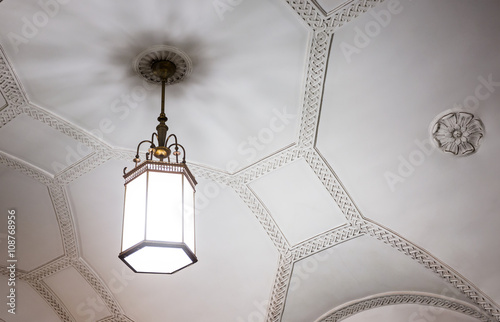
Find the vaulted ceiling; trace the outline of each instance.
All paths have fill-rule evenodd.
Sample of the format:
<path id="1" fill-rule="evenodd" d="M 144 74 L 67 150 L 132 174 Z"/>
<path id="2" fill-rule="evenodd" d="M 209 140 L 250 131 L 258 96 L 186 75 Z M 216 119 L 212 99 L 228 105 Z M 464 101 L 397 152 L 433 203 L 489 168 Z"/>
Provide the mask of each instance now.
<path id="1" fill-rule="evenodd" d="M 246 321 L 500 321 L 500 199 L 500 82 L 499 1 L 490 0 L 384 0 L 253 0 L 103 2 L 58 0 L 26 1 L 0 0 L 0 258 L 0 290 L 9 296 L 8 212 L 16 212 L 16 315 L 8 313 L 9 305 L 1 304 L 0 321 L 32 321 Z M 192 59 L 193 71 L 183 82 L 166 87 L 168 126 L 186 148 L 188 163 L 198 182 L 196 204 L 197 263 L 172 275 L 135 274 L 119 260 L 123 204 L 123 167 L 131 167 L 137 143 L 153 133 L 160 106 L 160 88 L 145 82 L 131 67 L 136 55 L 157 44 L 179 48 Z M 441 150 L 432 135 L 440 116 L 472 115 L 485 131 L 476 152 L 463 156 Z M 472 132 L 462 124 L 452 135 Z"/>

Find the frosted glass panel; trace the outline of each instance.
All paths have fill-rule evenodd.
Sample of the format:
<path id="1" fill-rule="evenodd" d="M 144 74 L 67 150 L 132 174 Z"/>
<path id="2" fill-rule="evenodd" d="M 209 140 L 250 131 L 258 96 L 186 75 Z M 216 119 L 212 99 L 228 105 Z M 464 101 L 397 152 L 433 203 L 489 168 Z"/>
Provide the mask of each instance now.
<path id="1" fill-rule="evenodd" d="M 122 246 L 122 251 L 127 249 L 144 239 L 146 204 L 146 174 L 144 173 L 130 182 L 125 187 L 125 199 Z"/>
<path id="2" fill-rule="evenodd" d="M 195 237 L 194 208 L 194 191 L 192 187 L 186 177 L 184 175 L 184 241 L 191 250 L 195 253 Z"/>
<path id="3" fill-rule="evenodd" d="M 146 235 L 148 240 L 178 242 L 182 242 L 182 175 L 178 174 L 154 172 L 149 172 L 148 184 L 147 219 L 147 230 Z"/>
<path id="4" fill-rule="evenodd" d="M 125 259 L 136 271 L 141 272 L 171 273 L 191 263 L 191 259 L 186 254 L 182 248 L 178 248 L 150 247 L 146 247 L 132 254 Z"/>

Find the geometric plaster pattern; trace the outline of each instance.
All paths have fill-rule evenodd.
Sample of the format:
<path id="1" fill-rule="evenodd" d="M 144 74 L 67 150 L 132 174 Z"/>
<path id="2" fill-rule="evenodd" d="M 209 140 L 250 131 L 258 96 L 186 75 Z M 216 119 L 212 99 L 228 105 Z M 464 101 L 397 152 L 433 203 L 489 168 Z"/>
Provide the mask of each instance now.
<path id="1" fill-rule="evenodd" d="M 430 306 L 438 308 L 451 310 L 465 314 L 485 322 L 490 321 L 490 318 L 486 315 L 467 303 L 465 303 L 452 299 L 441 298 L 434 295 L 423 293 L 415 293 L 390 294 L 384 294 L 373 296 L 369 298 L 356 301 L 333 310 L 321 318 L 316 321 L 319 322 L 333 322 L 340 321 L 348 317 L 364 311 L 388 305 L 411 304 Z"/>
<path id="2" fill-rule="evenodd" d="M 459 302 L 428 295 L 400 294 L 381 296 L 350 305 L 334 311 L 323 321 L 335 321 L 368 308 L 405 303 L 437 306 L 464 313 L 485 321 L 490 317 L 500 322 L 500 307 L 458 273 L 420 247 L 376 223 L 363 217 L 331 167 L 316 149 L 315 145 L 330 45 L 334 32 L 340 27 L 381 2 L 383 0 L 361 0 L 353 1 L 339 10 L 326 15 L 310 0 L 286 0 L 288 4 L 309 27 L 313 32 L 308 55 L 307 71 L 298 137 L 295 143 L 242 170 L 232 174 L 195 164 L 188 164 L 195 175 L 228 186 L 234 190 L 254 214 L 279 252 L 279 264 L 275 277 L 267 313 L 267 321 L 281 321 L 294 263 L 306 257 L 362 235 L 368 235 L 408 256 L 433 272 L 464 294 L 477 305 L 476 310 Z M 102 279 L 90 267 L 81 256 L 73 215 L 70 210 L 65 186 L 109 160 L 131 160 L 135 152 L 121 149 L 115 149 L 84 130 L 27 101 L 22 89 L 0 47 L 0 89 L 8 104 L 0 113 L 0 128 L 20 114 L 25 114 L 84 144 L 93 150 L 90 154 L 54 175 L 48 173 L 5 153 L 0 153 L 0 163 L 24 174 L 46 185 L 54 207 L 63 242 L 64 255 L 28 272 L 19 271 L 19 279 L 26 281 L 53 309 L 63 321 L 75 321 L 68 310 L 42 279 L 71 266 L 76 269 L 101 298 L 112 315 L 99 321 L 130 321 Z M 342 211 L 348 223 L 309 239 L 292 247 L 288 242 L 267 209 L 249 187 L 249 183 L 272 171 L 282 167 L 298 159 L 305 160 Z M 0 274 L 5 275 L 9 274 L 5 266 L 0 266 Z"/>

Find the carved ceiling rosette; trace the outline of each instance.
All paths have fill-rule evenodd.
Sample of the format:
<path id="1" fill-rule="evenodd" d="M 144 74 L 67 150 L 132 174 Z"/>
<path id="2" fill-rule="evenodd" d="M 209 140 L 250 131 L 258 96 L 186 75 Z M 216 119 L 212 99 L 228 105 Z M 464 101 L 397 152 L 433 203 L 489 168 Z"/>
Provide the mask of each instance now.
<path id="1" fill-rule="evenodd" d="M 437 146 L 444 152 L 453 154 L 457 156 L 464 156 L 476 152 L 479 147 L 481 139 L 484 135 L 484 126 L 480 119 L 475 118 L 473 114 L 465 112 L 454 112 L 446 114 L 438 119 L 435 123 L 432 130 L 432 135 Z"/>

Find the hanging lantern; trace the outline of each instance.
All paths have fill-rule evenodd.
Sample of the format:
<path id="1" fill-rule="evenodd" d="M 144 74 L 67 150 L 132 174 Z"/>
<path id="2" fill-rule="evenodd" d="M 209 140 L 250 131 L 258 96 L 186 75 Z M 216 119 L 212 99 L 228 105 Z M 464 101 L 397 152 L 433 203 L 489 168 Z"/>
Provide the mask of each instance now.
<path id="1" fill-rule="evenodd" d="M 149 65 L 149 77 L 155 76 L 161 81 L 162 89 L 161 112 L 158 118 L 159 123 L 150 140 L 145 140 L 139 143 L 134 161 L 135 168 L 127 172 L 124 168 L 125 188 L 125 195 L 121 251 L 118 257 L 136 273 L 148 273 L 171 274 L 198 261 L 195 253 L 195 223 L 194 202 L 196 181 L 186 165 L 184 147 L 177 142 L 177 137 L 173 134 L 167 135 L 168 128 L 165 123 L 167 118 L 164 112 L 165 84 L 176 75 L 176 66 L 172 61 L 164 59 L 155 59 Z M 143 162 L 139 159 L 139 148 L 144 143 L 149 143 L 150 147 Z M 141 59 L 141 64 L 146 59 L 151 59 L 151 53 L 147 52 Z"/>

